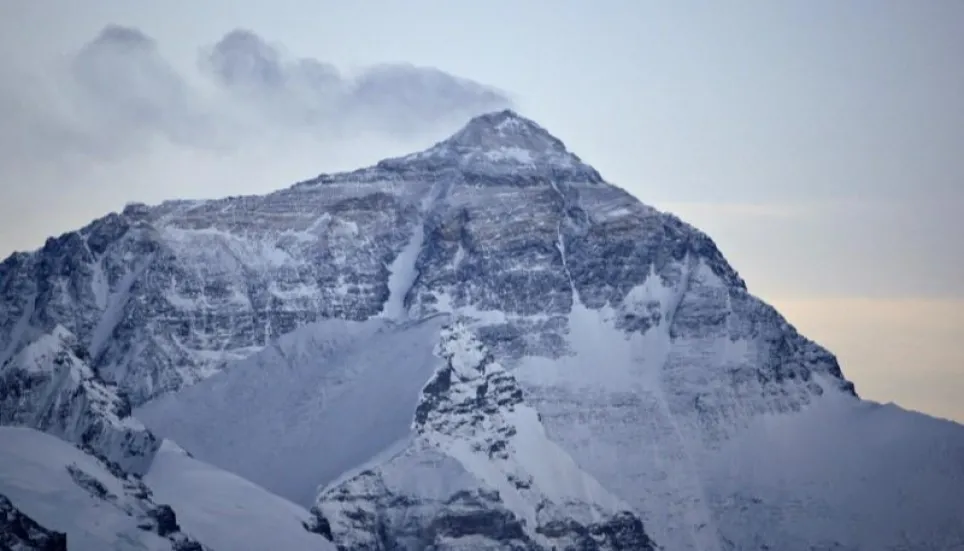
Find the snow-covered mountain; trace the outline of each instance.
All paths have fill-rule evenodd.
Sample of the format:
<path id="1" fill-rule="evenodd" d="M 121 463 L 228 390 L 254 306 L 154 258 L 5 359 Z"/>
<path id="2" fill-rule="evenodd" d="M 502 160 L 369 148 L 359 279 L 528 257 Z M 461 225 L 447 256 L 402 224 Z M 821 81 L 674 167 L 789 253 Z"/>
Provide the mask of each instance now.
<path id="1" fill-rule="evenodd" d="M 0 365 L 4 365 L 3 422 L 43 429 L 112 461 L 143 456 L 122 468 L 164 496 L 164 488 L 184 488 L 193 467 L 160 438 L 175 440 L 220 477 L 243 476 L 279 506 L 267 517 L 294 527 L 297 537 L 326 535 L 343 549 L 800 549 L 952 549 L 964 536 L 964 426 L 860 400 L 831 353 L 797 333 L 773 308 L 754 297 L 708 236 L 668 214 L 659 212 L 606 181 L 543 128 L 510 110 L 475 117 L 460 132 L 424 151 L 345 174 L 324 175 L 268 195 L 132 206 L 0 263 Z M 175 493 L 168 497 L 175 512 L 211 519 L 210 511 Z M 82 418 L 101 422 L 92 442 L 74 424 L 36 420 Z M 201 532 L 184 517 L 184 532 L 209 546 Z M 60 414 L 51 416 L 46 396 L 58 396 Z M 29 373 L 42 373 L 41 384 L 23 385 Z M 126 404 L 151 430 L 136 428 Z M 225 527 L 242 521 L 222 511 Z M 168 477 L 150 482 L 162 464 Z"/>

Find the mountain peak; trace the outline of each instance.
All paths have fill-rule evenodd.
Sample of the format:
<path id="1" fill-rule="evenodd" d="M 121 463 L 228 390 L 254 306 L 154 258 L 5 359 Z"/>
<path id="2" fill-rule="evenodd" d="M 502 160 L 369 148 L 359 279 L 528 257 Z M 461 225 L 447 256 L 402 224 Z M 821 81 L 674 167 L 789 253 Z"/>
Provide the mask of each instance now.
<path id="1" fill-rule="evenodd" d="M 534 121 L 522 116 L 510 109 L 477 115 L 450 137 L 421 152 L 379 162 L 378 167 L 384 169 L 429 171 L 449 168 L 461 170 L 465 174 L 502 177 L 514 174 L 525 177 L 539 176 L 580 181 L 602 182 L 602 178 L 595 169 L 581 161 L 578 156 L 569 152 L 563 142 Z"/>
<path id="2" fill-rule="evenodd" d="M 531 153 L 554 152 L 559 154 L 568 153 L 562 141 L 555 137 L 535 122 L 522 116 L 510 109 L 488 113 L 473 118 L 460 130 L 439 145 L 446 144 L 452 147 L 491 150 L 511 148 Z"/>

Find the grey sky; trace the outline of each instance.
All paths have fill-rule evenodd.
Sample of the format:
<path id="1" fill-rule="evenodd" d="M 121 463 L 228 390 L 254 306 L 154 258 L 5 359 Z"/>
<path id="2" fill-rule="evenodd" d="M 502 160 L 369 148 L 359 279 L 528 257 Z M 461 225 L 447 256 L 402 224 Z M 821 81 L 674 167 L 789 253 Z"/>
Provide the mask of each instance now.
<path id="1" fill-rule="evenodd" d="M 0 135 L 0 253 L 39 246 L 45 236 L 71 229 L 128 201 L 264 192 L 320 172 L 349 168 L 428 144 L 456 127 L 471 112 L 507 101 L 554 133 L 609 180 L 628 189 L 645 202 L 672 211 L 710 233 L 756 293 L 774 301 L 818 300 L 832 318 L 833 300 L 910 301 L 928 299 L 964 304 L 964 68 L 964 3 L 954 0 L 908 1 L 686 2 L 541 0 L 477 2 L 166 1 L 91 0 L 82 3 L 42 1 L 0 3 L 0 109 L 4 122 Z M 958 364 L 942 381 L 958 378 L 958 396 L 964 393 L 964 365 Z M 960 339 L 941 341 L 956 350 L 934 362 L 960 361 Z"/>

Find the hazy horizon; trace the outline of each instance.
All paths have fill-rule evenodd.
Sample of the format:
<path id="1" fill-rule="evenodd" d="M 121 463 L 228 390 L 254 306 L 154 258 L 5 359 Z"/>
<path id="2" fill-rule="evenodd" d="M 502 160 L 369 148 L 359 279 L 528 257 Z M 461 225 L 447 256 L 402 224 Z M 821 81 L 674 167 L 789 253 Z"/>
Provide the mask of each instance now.
<path id="1" fill-rule="evenodd" d="M 668 5 L 628 2 L 447 5 L 430 2 L 367 5 L 301 1 L 173 3 L 139 6 L 115 0 L 95 0 L 78 11 L 59 1 L 1 6 L 0 108 L 6 123 L 0 131 L 0 256 L 40 247 L 45 238 L 78 228 L 128 202 L 265 193 L 321 173 L 350 169 L 427 146 L 458 128 L 474 114 L 509 106 L 547 128 L 608 180 L 657 208 L 677 214 L 711 236 L 754 293 L 777 307 L 802 333 L 833 351 L 862 396 L 964 423 L 964 218 L 964 76 L 957 59 L 964 48 L 964 4 L 947 1 L 914 4 L 896 1 L 816 2 L 744 6 L 685 2 Z"/>

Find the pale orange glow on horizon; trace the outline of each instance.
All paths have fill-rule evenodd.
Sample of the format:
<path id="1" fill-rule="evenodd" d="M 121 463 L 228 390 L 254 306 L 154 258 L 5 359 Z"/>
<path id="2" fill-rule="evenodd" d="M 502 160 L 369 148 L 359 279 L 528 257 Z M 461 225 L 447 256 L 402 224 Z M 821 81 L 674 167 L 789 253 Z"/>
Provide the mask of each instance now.
<path id="1" fill-rule="evenodd" d="M 803 299 L 777 299 L 769 300 L 800 332 L 824 346 L 837 355 L 845 375 L 854 382 L 861 397 L 880 402 L 894 402 L 903 407 L 964 423 L 964 300 L 827 298 Z"/>

